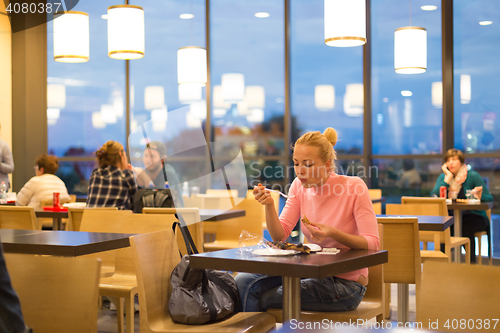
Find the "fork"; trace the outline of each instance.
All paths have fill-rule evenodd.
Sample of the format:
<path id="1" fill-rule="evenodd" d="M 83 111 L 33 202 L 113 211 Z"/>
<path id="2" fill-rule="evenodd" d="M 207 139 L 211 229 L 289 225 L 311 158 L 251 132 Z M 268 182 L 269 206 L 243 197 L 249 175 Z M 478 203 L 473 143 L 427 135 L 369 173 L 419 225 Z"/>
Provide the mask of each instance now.
<path id="1" fill-rule="evenodd" d="M 285 198 L 286 198 L 286 199 L 295 197 L 295 195 L 293 195 L 289 196 L 277 190 L 276 190 L 265 188 L 265 190 L 267 190 L 271 192 L 274 192 L 279 194 Z M 254 188 L 256 187 L 258 186 L 254 186 Z"/>

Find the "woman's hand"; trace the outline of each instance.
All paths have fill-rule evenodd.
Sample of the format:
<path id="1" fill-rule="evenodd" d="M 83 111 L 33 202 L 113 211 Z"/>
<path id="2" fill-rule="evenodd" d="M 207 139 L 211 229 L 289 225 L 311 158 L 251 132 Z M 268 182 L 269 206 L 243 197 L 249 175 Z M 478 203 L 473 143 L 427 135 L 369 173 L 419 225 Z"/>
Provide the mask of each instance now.
<path id="1" fill-rule="evenodd" d="M 444 172 L 445 176 L 444 181 L 448 184 L 450 183 L 453 178 L 454 177 L 452 172 L 448 169 L 447 164 L 448 163 L 444 163 L 442 166 L 442 171 Z"/>
<path id="2" fill-rule="evenodd" d="M 483 188 L 482 186 L 479 186 L 475 187 L 472 191 L 473 194 L 475 198 L 481 200 Z"/>
<path id="3" fill-rule="evenodd" d="M 305 225 L 311 235 L 310 240 L 316 243 L 320 243 L 321 242 L 327 238 L 334 238 L 331 236 L 335 233 L 336 229 L 328 225 L 324 224 L 310 222 L 310 225 L 306 224 Z"/>
<path id="4" fill-rule="evenodd" d="M 265 189 L 265 188 L 260 182 L 257 187 L 256 185 L 253 190 L 253 193 L 256 200 L 263 205 L 274 205 L 274 201 L 269 191 Z"/>

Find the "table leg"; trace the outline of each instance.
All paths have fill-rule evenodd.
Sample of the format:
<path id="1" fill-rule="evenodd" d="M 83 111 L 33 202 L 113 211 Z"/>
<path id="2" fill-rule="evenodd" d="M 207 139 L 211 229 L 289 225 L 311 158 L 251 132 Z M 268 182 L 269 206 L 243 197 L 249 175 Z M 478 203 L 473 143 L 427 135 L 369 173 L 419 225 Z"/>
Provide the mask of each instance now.
<path id="1" fill-rule="evenodd" d="M 296 277 L 283 277 L 283 322 L 287 322 L 293 319 L 300 320 L 301 304 L 300 285 L 300 278 Z"/>
<path id="2" fill-rule="evenodd" d="M 60 218 L 54 217 L 53 220 L 53 230 L 61 230 L 62 228 L 62 218 Z"/>
<path id="3" fill-rule="evenodd" d="M 457 237 L 462 237 L 461 226 L 462 223 L 461 220 L 462 217 L 461 210 L 455 209 L 454 212 L 454 236 Z M 460 248 L 455 248 L 453 251 L 453 261 L 457 263 L 461 262 L 460 261 Z"/>
<path id="4" fill-rule="evenodd" d="M 398 310 L 398 322 L 403 323 L 405 323 L 409 321 L 409 285 L 407 284 L 403 284 L 399 283 L 397 289 L 398 300 L 397 304 Z"/>

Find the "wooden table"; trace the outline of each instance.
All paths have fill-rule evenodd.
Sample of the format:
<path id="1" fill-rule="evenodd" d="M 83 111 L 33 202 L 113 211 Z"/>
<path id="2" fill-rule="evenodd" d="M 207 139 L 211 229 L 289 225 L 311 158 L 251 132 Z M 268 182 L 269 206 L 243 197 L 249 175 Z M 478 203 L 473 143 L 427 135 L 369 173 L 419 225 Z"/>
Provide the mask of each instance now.
<path id="1" fill-rule="evenodd" d="M 200 217 L 202 221 L 210 221 L 212 222 L 221 221 L 233 218 L 246 216 L 244 215 L 246 214 L 245 210 L 231 210 L 209 209 L 200 209 Z"/>
<path id="2" fill-rule="evenodd" d="M 62 219 L 64 218 L 68 218 L 68 213 L 67 211 L 63 212 L 51 211 L 35 210 L 35 214 L 37 218 L 52 218 L 53 220 L 53 230 L 62 230 Z"/>
<path id="3" fill-rule="evenodd" d="M 5 252 L 10 253 L 16 253 L 46 255 L 69 256 L 79 256 L 99 252 L 122 248 L 130 246 L 129 239 L 134 234 L 112 233 L 102 233 L 71 231 L 52 231 L 30 230 L 4 229 L 0 229 L 0 238 Z"/>
<path id="4" fill-rule="evenodd" d="M 240 248 L 190 255 L 190 268 L 214 269 L 274 275 L 283 277 L 283 322 L 293 319 L 300 319 L 301 304 L 300 295 L 300 278 L 315 278 L 320 279 L 388 262 L 388 251 L 360 250 L 350 250 L 344 249 L 335 255 L 327 255 L 315 254 L 274 257 L 262 256 L 254 256 L 249 253 L 239 254 Z"/>
<path id="5" fill-rule="evenodd" d="M 450 216 L 432 216 L 410 215 L 392 215 L 380 214 L 375 217 L 398 217 L 396 216 L 405 217 L 417 217 L 418 221 L 419 231 L 444 231 L 454 224 L 454 217 Z"/>
<path id="6" fill-rule="evenodd" d="M 453 203 L 447 204 L 447 208 L 454 211 L 454 236 L 461 237 L 462 235 L 462 211 L 467 210 L 487 210 L 492 208 L 494 203 L 492 202 L 481 202 L 477 204 L 461 203 L 455 202 L 457 203 Z M 458 262 L 459 251 L 454 251 L 453 256 L 453 261 Z M 475 250 L 471 248 L 471 252 Z"/>

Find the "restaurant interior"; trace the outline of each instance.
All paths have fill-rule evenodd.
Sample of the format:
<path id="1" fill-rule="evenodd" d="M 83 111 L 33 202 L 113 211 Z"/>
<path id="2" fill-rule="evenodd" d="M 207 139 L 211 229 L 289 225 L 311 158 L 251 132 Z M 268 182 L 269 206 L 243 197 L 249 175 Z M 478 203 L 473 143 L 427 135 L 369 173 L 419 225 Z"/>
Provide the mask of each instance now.
<path id="1" fill-rule="evenodd" d="M 500 205 L 500 102 L 499 98 L 500 4 L 498 0 L 129 0 L 118 2 L 91 0 L 3 1 L 0 5 L 0 137 L 12 151 L 15 167 L 9 175 L 10 193 L 0 199 L 0 227 L 5 259 L 27 323 L 35 332 L 78 332 L 154 332 L 203 331 L 203 327 L 173 324 L 158 288 L 171 288 L 163 284 L 147 283 L 148 278 L 169 279 L 171 270 L 180 260 L 153 252 L 165 244 L 150 232 L 171 230 L 175 209 L 147 208 L 140 214 L 128 214 L 122 210 L 84 208 L 98 149 L 110 139 L 122 144 L 132 168 L 142 168 L 146 143 L 159 141 L 165 146 L 167 161 L 179 180 L 169 188 L 182 194 L 183 215 L 200 253 L 192 262 L 193 267 L 238 272 L 239 265 L 223 261 L 212 263 L 211 251 L 228 251 L 272 239 L 266 224 L 266 211 L 251 193 L 259 183 L 273 190 L 274 209 L 279 213 L 283 210 L 294 178 L 293 143 L 305 133 L 333 127 L 337 133 L 335 173 L 360 178 L 367 185 L 379 226 L 380 248 L 351 270 L 368 267 L 372 283 L 358 309 L 344 313 L 301 310 L 294 288 L 303 277 L 326 277 L 320 269 L 302 276 L 289 266 L 277 266 L 283 273 L 258 269 L 246 272 L 283 275 L 283 309 L 272 309 L 245 317 L 243 312 L 205 328 L 241 332 L 291 331 L 294 320 L 346 322 L 361 320 L 369 327 L 381 322 L 432 331 L 475 331 L 492 329 L 499 320 L 489 316 L 500 293 Z M 11 212 L 9 202 L 34 175 L 33 165 L 39 154 L 56 155 L 60 164 L 56 174 L 64 183 L 75 205 L 55 215 L 39 207 Z M 436 193 L 447 151 L 454 148 L 464 153 L 463 166 L 479 174 L 483 200 L 472 193 L 462 203 L 452 192 Z M 64 280 L 89 285 L 47 303 L 65 314 L 62 320 L 32 303 L 60 293 L 55 276 L 47 273 L 43 292 L 35 290 L 28 275 L 48 268 L 65 271 Z M 92 244 L 46 247 L 19 243 L 18 229 L 86 235 Z M 475 209 L 485 212 L 489 230 L 475 232 L 472 242 L 461 234 L 465 215 Z M 167 248 L 176 253 L 189 253 L 179 233 L 167 235 L 177 246 Z M 293 243 L 306 242 L 300 220 L 286 241 Z M 89 233 L 119 233 L 104 246 Z M 169 264 L 160 272 L 142 263 L 160 258 Z M 27 221 L 28 226 L 16 227 L 16 216 Z M 77 242 L 75 236 L 59 236 L 63 242 Z M 80 256 L 90 259 L 84 267 L 75 262 Z M 242 239 L 242 230 L 258 237 Z M 95 258 L 102 260 L 95 274 Z M 104 226 L 117 219 L 121 224 Z M 484 201 L 485 191 L 493 200 Z"/>

